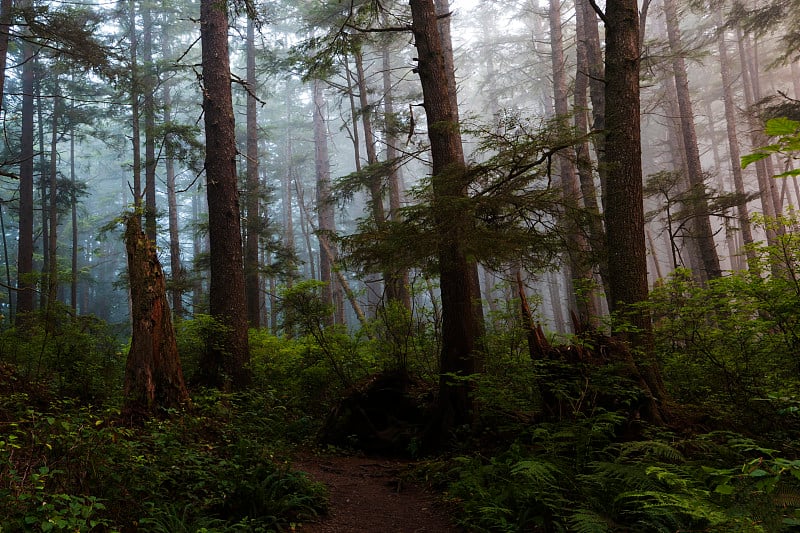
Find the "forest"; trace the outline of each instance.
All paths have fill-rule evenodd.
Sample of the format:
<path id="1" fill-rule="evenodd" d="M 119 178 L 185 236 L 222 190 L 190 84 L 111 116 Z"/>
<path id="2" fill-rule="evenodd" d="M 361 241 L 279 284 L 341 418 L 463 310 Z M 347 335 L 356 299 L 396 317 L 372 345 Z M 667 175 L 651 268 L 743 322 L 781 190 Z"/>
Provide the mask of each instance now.
<path id="1" fill-rule="evenodd" d="M 800 170 L 800 0 L 0 0 L 0 450 L 0 533 L 13 532 L 608 532 L 776 532 L 800 530 Z"/>

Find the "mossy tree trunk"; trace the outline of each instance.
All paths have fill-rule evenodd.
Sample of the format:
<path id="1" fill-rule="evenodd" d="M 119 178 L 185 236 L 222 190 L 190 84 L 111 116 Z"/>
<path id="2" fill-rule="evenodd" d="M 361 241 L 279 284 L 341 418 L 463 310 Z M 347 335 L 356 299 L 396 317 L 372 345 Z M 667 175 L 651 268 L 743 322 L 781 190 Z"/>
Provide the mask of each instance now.
<path id="1" fill-rule="evenodd" d="M 124 404 L 123 411 L 128 416 L 144 416 L 156 414 L 158 410 L 178 407 L 188 402 L 189 398 L 184 381 L 166 293 L 165 278 L 153 244 L 143 233 L 138 215 L 131 215 L 127 218 L 125 236 L 132 307 L 132 341 L 126 364 L 124 383 Z"/>

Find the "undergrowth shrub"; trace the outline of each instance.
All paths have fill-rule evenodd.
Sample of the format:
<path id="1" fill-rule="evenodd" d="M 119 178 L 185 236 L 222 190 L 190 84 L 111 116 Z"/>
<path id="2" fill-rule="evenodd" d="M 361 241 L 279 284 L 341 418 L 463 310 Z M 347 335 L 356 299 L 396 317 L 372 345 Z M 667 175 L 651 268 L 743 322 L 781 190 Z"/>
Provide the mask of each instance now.
<path id="1" fill-rule="evenodd" d="M 6 413 L 14 415 L 7 434 L 0 438 L 0 531 L 111 531 L 136 528 L 146 531 L 198 531 L 204 528 L 216 531 L 276 531 L 315 516 L 325 507 L 325 494 L 322 486 L 291 470 L 271 438 L 281 430 L 279 401 L 271 394 L 228 395 L 214 391 L 197 394 L 194 412 L 174 413 L 172 418 L 151 421 L 139 428 L 120 427 L 116 410 L 101 410 L 61 400 L 53 401 L 47 409 L 37 410 L 29 406 L 27 394 L 0 397 Z"/>
<path id="2" fill-rule="evenodd" d="M 85 403 L 100 403 L 114 399 L 121 391 L 126 352 L 110 327 L 102 321 L 92 316 L 71 317 L 66 310 L 57 306 L 48 313 L 42 312 L 31 314 L 26 321 L 24 328 L 13 327 L 0 333 L 0 361 L 14 365 L 17 371 L 25 381 L 45 383 L 55 395 L 78 399 Z"/>
<path id="3" fill-rule="evenodd" d="M 429 480 L 444 488 L 449 499 L 459 510 L 455 514 L 460 525 L 470 531 L 501 531 L 652 532 L 699 531 L 720 532 L 737 531 L 767 533 L 795 530 L 800 522 L 800 461 L 780 457 L 776 451 L 758 446 L 754 441 L 733 433 L 715 433 L 682 440 L 665 433 L 652 434 L 649 440 L 619 441 L 617 434 L 623 421 L 618 415 L 605 413 L 584 420 L 542 424 L 524 441 L 519 441 L 488 458 L 481 455 L 459 456 L 445 462 L 430 462 L 423 471 Z"/>

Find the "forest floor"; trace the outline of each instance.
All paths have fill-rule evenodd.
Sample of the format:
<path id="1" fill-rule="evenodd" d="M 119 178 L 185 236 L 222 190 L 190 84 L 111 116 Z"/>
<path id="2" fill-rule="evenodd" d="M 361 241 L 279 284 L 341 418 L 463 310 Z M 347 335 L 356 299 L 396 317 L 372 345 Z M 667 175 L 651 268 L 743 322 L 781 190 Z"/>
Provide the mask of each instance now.
<path id="1" fill-rule="evenodd" d="M 447 533 L 459 531 L 450 520 L 448 511 L 435 494 L 425 491 L 422 487 L 404 480 L 402 475 L 411 462 L 394 459 L 328 455 L 316 456 L 304 454 L 296 457 L 292 464 L 294 468 L 308 473 L 311 478 L 327 485 L 329 493 L 329 509 L 327 514 L 310 523 L 304 524 L 299 531 L 307 533 Z"/>

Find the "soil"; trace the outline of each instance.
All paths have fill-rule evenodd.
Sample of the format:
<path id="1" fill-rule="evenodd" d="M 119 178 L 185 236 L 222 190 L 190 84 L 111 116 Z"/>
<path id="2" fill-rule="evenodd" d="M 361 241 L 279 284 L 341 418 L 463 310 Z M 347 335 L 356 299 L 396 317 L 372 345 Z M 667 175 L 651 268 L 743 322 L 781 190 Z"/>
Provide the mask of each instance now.
<path id="1" fill-rule="evenodd" d="M 411 462 L 391 459 L 345 456 L 300 456 L 293 461 L 294 468 L 308 473 L 314 480 L 324 483 L 329 489 L 329 511 L 315 522 L 305 524 L 298 530 L 304 533 L 445 533 L 461 531 L 453 525 L 446 508 L 435 495 L 414 484 L 401 479 Z"/>

